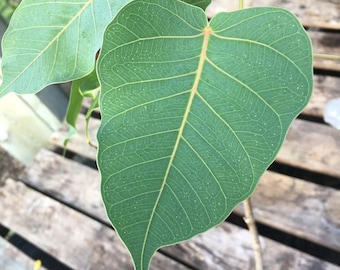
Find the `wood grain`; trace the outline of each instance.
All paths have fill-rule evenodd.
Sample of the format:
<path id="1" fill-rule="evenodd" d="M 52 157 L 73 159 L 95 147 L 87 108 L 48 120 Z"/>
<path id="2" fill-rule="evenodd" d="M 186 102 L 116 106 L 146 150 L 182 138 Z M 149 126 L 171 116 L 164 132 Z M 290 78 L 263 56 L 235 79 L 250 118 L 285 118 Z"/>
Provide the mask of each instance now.
<path id="1" fill-rule="evenodd" d="M 125 269 L 133 269 L 132 263 L 129 255 L 125 247 L 111 228 L 100 223 L 42 194 L 31 189 L 19 182 L 7 178 L 4 186 L 0 188 L 0 209 L 4 209 L 0 212 L 0 220 L 6 227 L 10 228 L 45 251 L 56 257 L 65 264 L 74 269 Z M 188 270 L 188 268 L 160 254 L 156 254 L 155 257 L 156 264 L 152 262 L 151 269 L 169 269 Z"/>
<path id="2" fill-rule="evenodd" d="M 277 161 L 297 167 L 324 174 L 336 177 L 340 177 L 340 132 L 332 127 L 325 125 L 296 119 L 291 126 L 285 141 L 276 159 Z"/>
<path id="3" fill-rule="evenodd" d="M 335 77 L 320 75 L 314 75 L 314 88 L 312 96 L 309 103 L 308 103 L 306 108 L 304 109 L 303 113 L 307 115 L 319 117 L 323 118 L 323 111 L 327 102 L 332 99 L 336 98 L 340 98 L 340 77 Z"/>
<path id="4" fill-rule="evenodd" d="M 216 270 L 237 269 L 241 270 L 248 269 L 255 269 L 254 255 L 250 236 L 248 230 L 242 229 L 234 225 L 228 223 L 224 223 L 219 226 L 208 231 L 198 236 L 187 242 L 177 245 L 165 248 L 166 251 L 177 257 L 178 255 L 183 260 L 188 262 L 195 262 L 195 267 L 204 270 Z M 335 269 L 339 270 L 339 267 L 319 260 L 313 257 L 263 237 L 259 237 L 263 251 L 263 255 L 264 269 L 277 270 L 286 270 Z"/>
<path id="5" fill-rule="evenodd" d="M 339 230 L 340 226 L 340 191 L 335 189 L 329 188 L 284 175 L 268 171 L 263 175 L 255 192 L 252 196 L 252 203 L 256 220 L 271 227 L 335 250 L 340 251 L 340 234 Z M 243 205 L 239 205 L 234 211 L 240 215 L 244 215 Z"/>

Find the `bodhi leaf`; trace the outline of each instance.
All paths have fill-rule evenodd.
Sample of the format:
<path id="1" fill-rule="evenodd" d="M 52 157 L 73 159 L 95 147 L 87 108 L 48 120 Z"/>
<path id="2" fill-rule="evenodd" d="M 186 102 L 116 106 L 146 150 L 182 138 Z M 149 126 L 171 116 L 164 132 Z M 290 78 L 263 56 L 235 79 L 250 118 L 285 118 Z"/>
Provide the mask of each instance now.
<path id="1" fill-rule="evenodd" d="M 254 8 L 228 13 L 219 13 L 208 23 L 203 10 L 175 0 L 134 0 L 123 8 L 106 30 L 97 69 L 101 87 L 100 102 L 102 121 L 98 134 L 98 165 L 102 176 L 101 191 L 108 216 L 117 232 L 131 253 L 136 269 L 147 269 L 152 256 L 158 248 L 188 239 L 222 222 L 237 204 L 252 194 L 261 176 L 276 156 L 292 121 L 308 102 L 312 89 L 312 57 L 310 40 L 297 19 L 287 11 L 275 8 Z"/>
<path id="2" fill-rule="evenodd" d="M 52 0 L 23 0 L 13 15 L 9 27 L 4 36 L 2 43 L 3 57 L 2 64 L 3 82 L 0 88 L 0 97 L 10 92 L 25 93 L 36 93 L 47 85 L 52 83 L 68 81 L 80 78 L 90 73 L 94 67 L 96 53 L 102 44 L 102 36 L 105 28 L 120 8 L 130 1 L 128 0 L 62 0 L 58 1 Z"/>

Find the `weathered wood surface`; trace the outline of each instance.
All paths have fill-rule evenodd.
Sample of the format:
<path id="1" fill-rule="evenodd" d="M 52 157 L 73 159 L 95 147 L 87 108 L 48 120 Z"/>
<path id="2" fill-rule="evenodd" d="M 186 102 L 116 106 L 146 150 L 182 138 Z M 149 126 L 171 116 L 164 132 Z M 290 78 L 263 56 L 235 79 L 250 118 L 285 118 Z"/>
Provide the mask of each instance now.
<path id="1" fill-rule="evenodd" d="M 0 236 L 0 269 L 3 270 L 33 270 L 35 265 L 35 261 L 23 253 Z M 41 267 L 40 270 L 44 270 L 46 268 Z"/>
<path id="2" fill-rule="evenodd" d="M 0 185 L 1 187 L 3 181 L 10 177 L 14 178 L 22 172 L 24 168 L 24 165 L 12 156 L 0 145 Z"/>
<path id="3" fill-rule="evenodd" d="M 309 30 L 308 33 L 311 39 L 314 53 L 318 53 L 334 55 L 340 56 L 340 33 L 317 31 L 313 30 Z M 337 62 L 340 63 L 340 61 Z"/>
<path id="4" fill-rule="evenodd" d="M 335 29 L 340 29 L 340 1 L 336 0 L 298 0 L 300 1 L 292 0 L 244 0 L 244 8 L 259 6 L 274 6 L 284 8 L 291 11 L 293 13 L 299 18 L 304 25 L 309 26 L 321 25 L 329 27 L 333 27 Z M 217 12 L 224 11 L 238 10 L 238 1 L 213 0 L 212 4 L 207 12 L 210 17 Z"/>
<path id="5" fill-rule="evenodd" d="M 43 149 L 39 152 L 31 166 L 26 168 L 22 175 L 19 176 L 20 180 L 65 203 L 70 204 L 74 207 L 101 220 L 102 222 L 109 223 L 109 222 L 106 216 L 100 194 L 100 176 L 98 171 L 74 161 L 71 161 L 55 153 Z"/>
<path id="6" fill-rule="evenodd" d="M 76 269 L 132 269 L 131 261 L 124 247 L 118 238 L 110 228 L 79 213 L 42 194 L 32 190 L 21 183 L 8 179 L 5 184 L 0 190 L 0 208 L 5 210 L 0 213 L 0 218 L 4 224 L 24 236 L 30 241 L 52 254 L 65 263 Z M 168 253 L 199 269 L 252 269 L 254 260 L 250 237 L 248 231 L 227 223 L 223 224 L 187 242 L 163 249 Z M 261 242 L 264 249 L 264 261 L 267 269 L 311 269 L 311 268 L 332 270 L 339 269 L 335 266 L 262 237 Z M 188 269 L 182 265 L 157 253 L 150 269 Z M 13 216 L 13 212 L 18 214 Z"/>
<path id="7" fill-rule="evenodd" d="M 106 269 L 133 269 L 131 259 L 124 246 L 112 229 L 46 196 L 29 188 L 21 183 L 7 178 L 4 186 L 0 188 L 0 219 L 3 224 L 23 236 L 29 241 L 40 247 L 43 250 L 51 254 L 70 267 L 74 269 Z M 187 270 L 188 268 L 158 253 L 152 263 L 150 269 L 170 269 Z"/>
<path id="8" fill-rule="evenodd" d="M 249 231 L 225 222 L 217 227 L 210 230 L 198 236 L 191 240 L 180 245 L 171 246 L 164 249 L 174 256 L 181 256 L 182 259 L 188 262 L 192 262 L 194 258 L 195 265 L 198 269 L 207 270 L 236 270 L 255 269 L 255 265 L 252 246 Z M 305 270 L 318 269 L 322 270 L 331 269 L 335 269 L 339 270 L 340 268 L 334 265 L 327 263 L 308 255 L 263 237 L 260 237 L 261 246 L 263 251 L 264 269 L 277 270 Z M 196 254 L 195 258 L 192 257 L 192 254 Z"/>
<path id="9" fill-rule="evenodd" d="M 329 32 L 318 31 L 308 30 L 308 34 L 311 39 L 313 48 L 313 53 L 330 55 L 340 57 L 340 34 L 338 31 L 337 33 Z M 322 58 L 314 58 L 314 67 L 319 69 L 340 72 L 340 60 L 330 60 Z"/>
<path id="10" fill-rule="evenodd" d="M 340 177 L 340 132 L 332 127 L 325 125 L 296 119 L 290 128 L 287 136 L 282 148 L 279 153 L 276 159 L 279 162 L 306 169 L 312 171 L 336 177 Z"/>
<path id="11" fill-rule="evenodd" d="M 323 117 L 323 111 L 326 104 L 329 100 L 340 97 L 340 78 L 336 77 L 320 75 L 314 75 L 314 87 L 312 96 L 310 101 L 307 106 L 303 112 L 305 114 L 318 117 Z"/>
<path id="12" fill-rule="evenodd" d="M 340 251 L 340 191 L 304 181 L 299 179 L 268 171 L 263 175 L 255 192 L 251 197 L 255 216 L 257 221 L 277 229 L 335 250 Z M 234 211 L 240 215 L 244 214 L 243 206 L 239 205 Z"/>
<path id="13" fill-rule="evenodd" d="M 265 172 L 253 197 L 254 208 L 257 220 L 295 236 L 301 237 L 324 246 L 340 251 L 340 210 L 340 191 L 330 188 L 324 187 L 280 174 L 271 172 Z M 71 204 L 75 207 L 94 216 L 104 222 L 108 223 L 99 194 L 99 175 L 97 171 L 72 161 L 67 160 L 60 156 L 43 149 L 37 156 L 32 166 L 26 169 L 24 174 L 20 176 L 21 180 L 49 195 Z M 243 206 L 236 207 L 236 212 L 243 215 Z"/>

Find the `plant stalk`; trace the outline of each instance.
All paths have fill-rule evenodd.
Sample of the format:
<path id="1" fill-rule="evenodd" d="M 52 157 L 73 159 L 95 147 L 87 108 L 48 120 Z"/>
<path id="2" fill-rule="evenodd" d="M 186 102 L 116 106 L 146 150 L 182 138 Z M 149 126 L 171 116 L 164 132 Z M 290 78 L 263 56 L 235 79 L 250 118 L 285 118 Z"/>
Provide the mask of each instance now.
<path id="1" fill-rule="evenodd" d="M 263 263 L 261 245 L 260 246 L 259 236 L 254 217 L 250 197 L 243 202 L 244 206 L 245 214 L 244 220 L 248 227 L 249 231 L 251 235 L 255 257 L 256 270 L 263 270 Z"/>
<path id="2" fill-rule="evenodd" d="M 239 0 L 239 8 L 240 10 L 244 8 L 243 1 L 244 0 Z"/>
<path id="3" fill-rule="evenodd" d="M 316 58 L 330 60 L 336 61 L 340 61 L 340 56 L 336 55 L 325 54 L 315 53 L 314 52 L 313 57 Z"/>

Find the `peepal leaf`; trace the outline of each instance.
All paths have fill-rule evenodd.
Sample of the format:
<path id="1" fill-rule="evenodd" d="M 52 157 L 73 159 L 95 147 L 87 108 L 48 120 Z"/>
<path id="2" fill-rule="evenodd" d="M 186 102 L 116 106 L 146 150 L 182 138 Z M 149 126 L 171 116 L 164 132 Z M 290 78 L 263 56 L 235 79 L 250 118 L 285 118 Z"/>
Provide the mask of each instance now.
<path id="1" fill-rule="evenodd" d="M 108 216 L 117 232 L 131 253 L 136 269 L 147 269 L 152 256 L 158 248 L 188 239 L 222 222 L 235 206 L 253 192 L 262 174 L 274 159 L 284 140 L 288 128 L 292 121 L 308 102 L 312 89 L 312 57 L 310 40 L 297 19 L 290 12 L 276 8 L 254 8 L 228 13 L 219 13 L 208 23 L 203 10 L 175 0 L 134 0 L 123 8 L 106 30 L 97 69 L 101 87 L 100 102 L 102 121 L 98 134 L 98 163 L 102 178 L 101 191 Z"/>
<path id="2" fill-rule="evenodd" d="M 13 15 L 9 27 L 4 36 L 2 43 L 3 57 L 2 64 L 3 82 L 0 88 L 0 97 L 10 92 L 14 92 L 23 94 L 30 93 L 36 93 L 49 84 L 68 81 L 80 78 L 90 73 L 94 67 L 96 53 L 101 46 L 104 29 L 120 8 L 130 1 L 128 0 L 62 0 L 58 1 L 50 0 L 23 0 Z"/>

